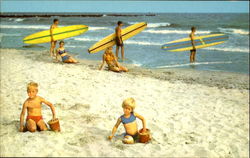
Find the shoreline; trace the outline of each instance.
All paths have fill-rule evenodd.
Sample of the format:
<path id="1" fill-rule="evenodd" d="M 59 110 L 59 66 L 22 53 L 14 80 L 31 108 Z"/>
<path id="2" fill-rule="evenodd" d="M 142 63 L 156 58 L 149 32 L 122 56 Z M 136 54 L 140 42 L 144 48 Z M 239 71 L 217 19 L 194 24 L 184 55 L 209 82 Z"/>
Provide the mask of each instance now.
<path id="1" fill-rule="evenodd" d="M 124 75 L 131 75 L 137 77 L 137 76 L 154 78 L 157 79 L 172 82 L 170 83 L 181 82 L 191 84 L 198 84 L 205 85 L 209 87 L 215 87 L 229 89 L 245 89 L 249 90 L 249 75 L 247 74 L 232 72 L 213 71 L 203 70 L 197 70 L 187 69 L 175 68 L 177 69 L 172 68 L 162 69 L 146 68 L 137 66 L 130 64 L 119 62 L 122 65 L 126 66 L 130 70 Z M 76 64 L 80 66 L 87 66 L 93 70 L 97 70 L 101 63 L 101 61 L 76 58 L 80 63 Z M 52 62 L 50 57 L 48 56 L 47 51 L 30 50 L 16 49 L 0 49 L 0 51 L 13 50 L 13 51 L 34 52 L 38 54 L 41 53 L 42 57 L 39 61 L 43 60 L 47 62 L 51 61 Z M 106 71 L 108 70 L 104 67 L 102 71 Z M 76 55 L 70 54 L 74 57 Z M 66 64 L 61 62 L 60 62 L 62 64 Z M 110 72 L 113 73 L 115 72 Z"/>

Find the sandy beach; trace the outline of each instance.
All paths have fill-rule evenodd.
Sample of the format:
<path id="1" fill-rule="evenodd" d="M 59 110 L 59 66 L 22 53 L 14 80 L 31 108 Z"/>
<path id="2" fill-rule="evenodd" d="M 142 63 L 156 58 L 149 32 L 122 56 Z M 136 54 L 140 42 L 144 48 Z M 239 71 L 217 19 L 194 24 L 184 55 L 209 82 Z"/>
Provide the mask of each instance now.
<path id="1" fill-rule="evenodd" d="M 48 52 L 10 49 L 0 49 L 1 65 L 0 145 L 0 156 L 40 156 L 44 157 L 53 156 L 69 156 L 82 157 L 86 156 L 119 157 L 233 157 L 249 157 L 249 76 L 245 74 L 177 69 L 145 69 L 131 65 L 127 65 L 131 72 L 126 73 L 114 73 L 106 70 L 100 71 L 96 69 L 101 62 L 82 60 L 80 64 L 73 64 L 53 63 Z M 50 131 L 32 133 L 28 132 L 19 133 L 19 118 L 23 102 L 27 99 L 26 86 L 29 81 L 36 81 L 39 85 L 38 95 L 53 103 L 56 109 L 56 113 L 61 125 L 61 132 L 57 133 Z M 147 144 L 138 143 L 131 145 L 124 145 L 121 140 L 124 129 L 121 124 L 112 142 L 107 139 L 118 117 L 123 114 L 121 105 L 123 100 L 128 97 L 135 98 L 137 105 L 135 111 L 145 117 L 147 124 L 147 128 L 151 129 L 153 140 Z M 43 106 L 43 117 L 47 123 L 52 117 L 51 111 L 47 106 Z M 142 127 L 141 122 L 137 120 L 138 126 Z"/>

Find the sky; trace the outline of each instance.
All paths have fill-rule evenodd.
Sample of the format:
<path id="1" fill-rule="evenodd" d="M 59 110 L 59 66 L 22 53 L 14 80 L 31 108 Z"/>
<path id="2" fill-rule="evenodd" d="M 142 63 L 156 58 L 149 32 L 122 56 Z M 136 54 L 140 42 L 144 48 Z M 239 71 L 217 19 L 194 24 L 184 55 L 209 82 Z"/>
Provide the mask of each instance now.
<path id="1" fill-rule="evenodd" d="M 22 0 L 0 0 L 2 13 L 11 12 L 64 12 L 72 12 L 95 13 L 249 13 L 249 1 L 95 1 L 65 0 L 35 0 L 31 1 L 31 0 L 26 1 Z"/>

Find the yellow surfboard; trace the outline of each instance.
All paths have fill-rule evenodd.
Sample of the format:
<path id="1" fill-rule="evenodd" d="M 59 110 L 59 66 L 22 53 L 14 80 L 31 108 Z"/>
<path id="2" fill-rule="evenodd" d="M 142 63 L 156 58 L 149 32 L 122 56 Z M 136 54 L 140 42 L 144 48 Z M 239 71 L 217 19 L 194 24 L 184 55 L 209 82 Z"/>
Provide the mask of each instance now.
<path id="1" fill-rule="evenodd" d="M 87 31 L 88 30 L 88 26 L 84 25 L 71 25 L 73 26 L 69 26 L 61 27 L 53 29 L 53 36 L 54 40 L 59 40 L 75 36 L 79 35 Z M 25 37 L 23 40 L 24 43 L 31 44 L 37 44 L 50 42 L 51 40 L 50 30 L 45 30 L 47 31 L 43 31 L 36 33 L 30 35 Z"/>
<path id="2" fill-rule="evenodd" d="M 116 44 L 115 37 L 116 37 L 115 33 L 112 34 L 107 36 L 98 42 L 96 43 L 88 49 L 88 52 L 91 53 L 95 53 L 105 49 L 108 47 L 112 46 Z M 142 22 L 140 23 L 134 24 L 130 26 L 126 27 L 126 28 L 121 30 L 122 40 L 124 41 L 134 36 L 142 31 L 147 27 L 147 23 L 146 22 Z"/>
<path id="3" fill-rule="evenodd" d="M 224 43 L 225 41 L 229 39 L 228 35 L 222 34 L 209 34 L 211 35 L 197 36 L 194 39 L 195 48 L 198 49 L 212 46 Z M 172 41 L 167 43 L 162 46 L 162 49 L 171 52 L 186 51 L 194 49 L 193 48 L 190 38 L 183 38 L 183 39 Z"/>

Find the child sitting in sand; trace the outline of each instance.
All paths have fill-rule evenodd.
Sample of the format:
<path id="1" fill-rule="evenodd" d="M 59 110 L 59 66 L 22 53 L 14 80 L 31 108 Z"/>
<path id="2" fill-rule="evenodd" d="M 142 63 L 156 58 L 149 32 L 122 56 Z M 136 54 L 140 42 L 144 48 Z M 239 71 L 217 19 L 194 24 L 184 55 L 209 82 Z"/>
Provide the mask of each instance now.
<path id="1" fill-rule="evenodd" d="M 41 113 L 42 107 L 41 108 L 42 103 L 44 103 L 50 107 L 53 115 L 53 120 L 56 119 L 54 106 L 43 98 L 39 96 L 37 96 L 38 90 L 38 84 L 33 82 L 30 82 L 27 86 L 27 91 L 29 98 L 27 99 L 26 100 L 23 105 L 22 110 L 20 117 L 20 132 L 24 132 L 26 129 L 31 132 L 35 132 L 37 129 L 38 126 L 41 131 L 44 131 L 48 129 L 42 117 L 42 111 Z M 26 127 L 24 127 L 24 116 L 26 112 L 26 110 L 28 114 L 26 120 Z"/>
<path id="2" fill-rule="evenodd" d="M 120 65 L 117 61 L 117 60 L 112 51 L 112 47 L 108 47 L 105 51 L 105 53 L 103 55 L 103 60 L 101 65 L 99 69 L 100 70 L 102 69 L 105 63 L 106 62 L 108 66 L 108 69 L 115 72 L 120 72 L 125 71 L 123 72 L 128 72 L 128 69 L 127 68 Z"/>
<path id="3" fill-rule="evenodd" d="M 146 131 L 146 122 L 143 116 L 140 115 L 134 112 L 135 104 L 135 100 L 132 98 L 128 98 L 123 101 L 122 106 L 124 114 L 118 118 L 117 122 L 113 128 L 112 133 L 112 135 L 108 137 L 111 140 L 114 136 L 120 123 L 123 123 L 126 133 L 123 140 L 123 143 L 128 144 L 132 144 L 136 141 L 138 141 L 138 130 L 136 121 L 136 117 L 140 119 L 142 122 L 143 127 L 142 132 L 143 133 L 147 132 Z"/>
<path id="4" fill-rule="evenodd" d="M 65 51 L 64 44 L 65 44 L 64 41 L 60 41 L 59 43 L 59 47 L 56 51 L 56 60 L 59 61 L 58 58 L 58 56 L 61 56 L 62 60 L 62 62 L 67 63 L 77 63 L 79 62 L 72 57 L 68 55 L 66 49 Z"/>

